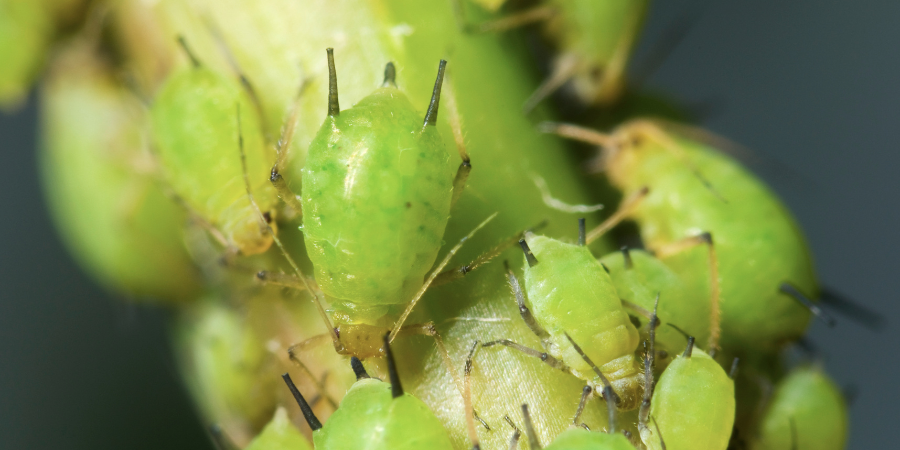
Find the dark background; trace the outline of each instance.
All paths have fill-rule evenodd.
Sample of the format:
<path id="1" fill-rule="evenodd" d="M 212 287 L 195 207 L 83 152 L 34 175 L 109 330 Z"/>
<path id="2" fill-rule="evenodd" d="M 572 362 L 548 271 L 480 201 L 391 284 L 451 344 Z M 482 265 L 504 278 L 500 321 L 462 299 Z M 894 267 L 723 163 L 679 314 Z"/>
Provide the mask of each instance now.
<path id="1" fill-rule="evenodd" d="M 900 390 L 897 386 L 900 311 L 895 286 L 899 276 L 895 256 L 900 248 L 900 175 L 900 123 L 900 1 L 764 0 L 725 3 L 669 0 L 654 4 L 637 60 L 675 19 L 691 11 L 704 11 L 688 35 L 649 80 L 648 87 L 661 88 L 687 102 L 710 105 L 704 125 L 757 151 L 764 161 L 762 173 L 780 193 L 807 232 L 823 282 L 877 310 L 889 320 L 888 328 L 876 333 L 843 319 L 834 330 L 815 323 L 810 334 L 824 355 L 829 373 L 843 386 L 857 386 L 859 392 L 852 406 L 850 449 L 892 448 L 897 439 L 892 423 L 900 414 Z M 15 115 L 0 115 L 0 208 L 4 218 L 0 223 L 0 447 L 21 449 L 208 448 L 205 435 L 179 382 L 167 345 L 163 312 L 119 303 L 93 285 L 74 264 L 55 235 L 42 201 L 35 162 L 36 112 L 34 100 Z M 768 170 L 780 163 L 791 170 Z"/>

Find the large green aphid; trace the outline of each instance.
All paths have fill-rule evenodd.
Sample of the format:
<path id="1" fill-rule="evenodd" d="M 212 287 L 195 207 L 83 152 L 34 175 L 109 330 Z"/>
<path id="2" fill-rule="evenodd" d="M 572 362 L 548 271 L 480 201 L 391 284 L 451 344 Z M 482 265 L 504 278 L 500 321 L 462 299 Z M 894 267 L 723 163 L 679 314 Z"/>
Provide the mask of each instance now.
<path id="1" fill-rule="evenodd" d="M 665 131 L 660 125 L 647 121 L 634 121 L 623 125 L 609 135 L 568 125 L 547 124 L 546 130 L 601 146 L 603 150 L 595 168 L 605 172 L 612 184 L 628 196 L 648 185 L 650 193 L 642 199 L 631 203 L 629 217 L 638 223 L 643 243 L 687 282 L 694 284 L 709 276 L 711 290 L 715 292 L 718 281 L 721 301 L 722 346 L 726 351 L 760 353 L 770 351 L 802 335 L 810 318 L 809 310 L 780 291 L 783 284 L 788 283 L 807 296 L 817 296 L 818 289 L 811 256 L 803 235 L 789 212 L 766 186 L 732 159 L 708 144 Z M 698 244 L 708 244 L 708 251 L 698 248 Z"/>
<path id="2" fill-rule="evenodd" d="M 793 370 L 776 385 L 775 391 L 766 410 L 762 416 L 757 435 L 751 446 L 752 450 L 840 450 L 845 448 L 848 434 L 848 414 L 846 402 L 841 392 L 831 379 L 821 369 L 814 367 L 801 367 Z"/>
<path id="3" fill-rule="evenodd" d="M 640 421 L 641 439 L 649 450 L 725 450 L 728 446 L 734 424 L 735 410 L 734 382 L 724 371 L 720 365 L 702 350 L 693 347 L 694 339 L 690 338 L 686 350 L 672 361 L 664 371 L 653 389 L 651 404 L 645 399 L 641 408 Z M 651 375 L 653 363 L 648 359 L 648 384 L 653 384 Z"/>
<path id="4" fill-rule="evenodd" d="M 569 244 L 547 237 L 530 235 L 520 242 L 525 253 L 525 289 L 531 308 L 525 306 L 523 293 L 514 274 L 508 270 L 508 278 L 519 303 L 519 308 L 524 321 L 539 338 L 549 355 L 506 340 L 490 342 L 484 346 L 502 344 L 539 357 L 552 366 L 567 371 L 591 383 L 596 392 L 603 392 L 603 387 L 611 386 L 616 395 L 606 399 L 625 411 L 638 407 L 643 390 L 641 373 L 634 356 L 639 337 L 638 332 L 624 309 L 611 279 L 586 246 Z"/>
<path id="5" fill-rule="evenodd" d="M 273 217 L 276 200 L 275 192 L 268 181 L 268 168 L 273 157 L 265 144 L 259 117 L 249 96 L 237 81 L 203 65 L 184 46 L 193 64 L 172 73 L 156 96 L 151 109 L 151 116 L 156 146 L 168 183 L 189 208 L 211 225 L 223 245 L 244 255 L 262 253 L 272 244 Z M 254 197 L 269 223 L 262 223 L 247 195 L 238 145 L 243 145 L 247 171 Z"/>
<path id="6" fill-rule="evenodd" d="M 557 51 L 553 59 L 551 74 L 526 103 L 525 109 L 530 110 L 539 102 L 568 82 L 576 96 L 586 103 L 596 105 L 610 105 L 619 99 L 625 88 L 625 70 L 650 0 L 546 0 L 535 7 L 514 13 L 509 16 L 466 28 L 479 32 L 499 31 L 533 23 L 540 23 L 543 33 Z M 472 0 L 485 8 L 496 9 L 505 1 L 483 0 Z M 461 3 L 456 9 L 461 12 L 463 7 Z M 460 3 L 464 0 L 454 0 Z"/>
<path id="7" fill-rule="evenodd" d="M 184 212 L 166 196 L 156 180 L 146 134 L 140 124 L 147 118 L 146 110 L 128 90 L 116 84 L 113 67 L 94 54 L 94 43 L 79 38 L 59 52 L 41 91 L 42 130 L 44 137 L 41 148 L 41 171 L 48 203 L 67 246 L 88 272 L 107 288 L 126 295 L 169 300 L 192 299 L 199 289 L 199 276 L 183 245 Z"/>
<path id="8" fill-rule="evenodd" d="M 369 376 L 358 358 L 351 358 L 351 363 L 357 378 L 341 402 L 340 406 L 323 425 L 315 416 L 306 401 L 294 385 L 288 373 L 282 376 L 298 403 L 313 432 L 313 440 L 316 450 L 343 450 L 352 449 L 385 450 L 422 449 L 449 450 L 453 448 L 446 430 L 431 410 L 420 400 L 403 390 L 388 340 L 386 335 L 383 340 L 390 379 L 390 384 Z"/>

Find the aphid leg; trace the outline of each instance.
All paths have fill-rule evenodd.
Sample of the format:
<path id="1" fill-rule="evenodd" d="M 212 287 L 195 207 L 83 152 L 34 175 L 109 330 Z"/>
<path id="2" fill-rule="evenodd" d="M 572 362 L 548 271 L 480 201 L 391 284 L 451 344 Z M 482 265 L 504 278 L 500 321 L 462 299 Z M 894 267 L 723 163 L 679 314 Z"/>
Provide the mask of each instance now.
<path id="1" fill-rule="evenodd" d="M 310 406 L 299 391 L 288 373 L 284 373 L 282 377 L 298 404 L 305 419 L 312 431 L 315 431 L 322 428 L 322 424 L 314 414 Z"/>
<path id="2" fill-rule="evenodd" d="M 236 247 L 232 245 L 218 228 L 199 214 L 180 196 L 167 186 L 163 187 L 164 194 L 186 211 L 191 221 L 195 223 L 208 232 L 213 239 L 221 245 L 226 251 L 222 258 L 224 263 L 230 264 L 239 251 Z"/>
<path id="3" fill-rule="evenodd" d="M 298 120 L 299 109 L 299 102 L 305 90 L 309 84 L 309 78 L 304 78 L 292 103 L 289 113 L 282 126 L 280 137 L 276 145 L 276 161 L 271 170 L 270 181 L 274 187 L 279 197 L 286 204 L 298 215 L 302 215 L 302 207 L 297 195 L 290 188 L 287 182 L 281 174 L 284 170 L 287 158 L 287 153 L 290 149 Z"/>
<path id="4" fill-rule="evenodd" d="M 464 237 L 449 251 L 445 257 L 432 272 L 425 281 L 422 286 L 410 302 L 405 310 L 395 324 L 390 336 L 391 343 L 402 327 L 412 310 L 436 278 L 447 265 L 452 257 L 457 253 L 464 243 L 468 240 L 478 231 L 485 226 L 496 217 L 497 213 L 495 213 L 489 217 L 473 229 L 469 234 Z"/>
<path id="5" fill-rule="evenodd" d="M 623 307 L 624 307 L 635 312 L 642 317 L 650 321 L 652 318 L 652 312 L 632 302 L 625 300 L 621 300 Z"/>
<path id="6" fill-rule="evenodd" d="M 217 423 L 209 426 L 208 430 L 212 441 L 216 449 L 217 450 L 237 450 L 238 447 Z"/>
<path id="7" fill-rule="evenodd" d="M 474 420 L 475 412 L 472 401 L 471 382 L 471 373 L 473 365 L 473 358 L 478 346 L 479 341 L 475 340 L 469 352 L 465 362 L 464 375 L 464 409 L 467 431 L 473 450 L 480 449 L 479 439 L 475 427 Z"/>
<path id="8" fill-rule="evenodd" d="M 179 45 L 186 55 L 191 62 L 193 67 L 197 68 L 203 66 L 199 60 L 196 55 L 191 49 L 183 35 L 178 35 L 176 39 Z"/>
<path id="9" fill-rule="evenodd" d="M 458 26 L 463 32 L 479 34 L 484 33 L 501 32 L 547 20 L 558 13 L 553 6 L 540 6 L 527 9 L 505 17 L 476 24 L 470 24 L 467 20 L 463 3 L 463 0 L 452 0 L 452 4 L 454 12 L 454 16 Z"/>
<path id="10" fill-rule="evenodd" d="M 550 340 L 550 335 L 536 320 L 525 302 L 524 293 L 519 282 L 517 277 L 510 268 L 507 261 L 503 261 L 507 276 L 508 283 L 516 299 L 519 312 L 523 320 L 532 332 L 539 338 L 545 348 L 549 346 Z"/>
<path id="11" fill-rule="evenodd" d="M 805 307 L 819 319 L 829 327 L 834 327 L 837 323 L 833 318 L 820 308 L 801 292 L 795 286 L 788 282 L 785 282 L 780 285 L 779 291 L 795 299 L 799 303 Z"/>
<path id="12" fill-rule="evenodd" d="M 504 420 L 512 427 L 514 431 L 511 437 L 509 445 L 509 450 L 517 450 L 518 442 L 521 436 L 521 432 L 517 426 L 511 420 L 508 415 L 504 415 Z"/>
<path id="13" fill-rule="evenodd" d="M 338 404 L 328 393 L 325 387 L 324 382 L 320 382 L 313 374 L 309 368 L 301 361 L 297 355 L 298 345 L 290 346 L 288 350 L 289 359 L 304 372 L 305 376 L 312 381 L 313 385 L 317 392 L 318 396 L 325 399 L 334 410 L 338 409 Z M 316 339 L 317 337 L 311 338 Z M 324 336 L 328 335 L 319 335 Z"/>
<path id="14" fill-rule="evenodd" d="M 306 290 L 306 284 L 302 283 L 295 275 L 291 275 L 278 272 L 272 272 L 263 270 L 261 271 L 257 271 L 255 277 L 261 282 L 265 284 L 270 284 L 287 287 L 298 290 Z M 307 280 L 307 284 L 313 284 L 313 280 Z"/>
<path id="15" fill-rule="evenodd" d="M 617 419 L 617 409 L 615 403 L 610 401 L 606 401 L 608 412 L 608 421 L 607 434 L 613 434 L 617 433 L 617 429 L 616 425 Z M 617 397 L 611 386 L 607 385 L 603 387 L 603 395 L 604 399 L 617 398 Z"/>
<path id="16" fill-rule="evenodd" d="M 577 54 L 567 53 L 556 58 L 553 65 L 553 69 L 549 77 L 542 82 L 539 86 L 529 97 L 523 105 L 522 110 L 524 114 L 528 114 L 541 102 L 561 87 L 574 76 L 578 67 L 579 57 Z"/>
<path id="17" fill-rule="evenodd" d="M 539 351 L 522 345 L 508 339 L 500 339 L 498 340 L 490 341 L 483 344 L 482 347 L 491 347 L 497 345 L 502 345 L 512 349 L 516 350 L 529 356 L 535 357 L 546 363 L 553 368 L 569 373 L 570 369 L 562 361 L 557 359 L 545 352 Z"/>
<path id="18" fill-rule="evenodd" d="M 466 183 L 472 168 L 471 164 L 470 157 L 467 151 L 462 130 L 462 124 L 458 108 L 456 97 L 451 82 L 448 80 L 444 89 L 445 93 L 444 96 L 449 122 L 461 161 L 456 173 L 453 185 L 453 193 L 451 201 L 451 210 L 454 208 L 466 186 Z"/>
<path id="19" fill-rule="evenodd" d="M 241 164 L 244 184 L 247 196 L 251 204 L 258 215 L 260 221 L 260 225 L 265 227 L 278 247 L 282 254 L 289 263 L 306 289 L 312 296 L 316 307 L 319 314 L 326 326 L 331 336 L 336 351 L 340 352 L 344 348 L 335 329 L 332 325 L 318 296 L 317 292 L 311 288 L 308 281 L 296 263 L 286 250 L 256 202 L 253 196 L 250 185 L 245 152 L 243 146 L 243 138 L 241 129 L 240 108 L 238 103 L 237 110 L 238 138 Z"/>
<path id="20" fill-rule="evenodd" d="M 721 321 L 720 302 L 721 290 L 719 282 L 717 255 L 712 235 L 707 232 L 672 243 L 653 248 L 654 255 L 661 260 L 699 245 L 707 245 L 708 251 L 708 263 L 710 294 L 710 336 L 707 345 L 708 352 L 713 356 L 718 348 L 718 343 L 721 333 Z"/>
<path id="21" fill-rule="evenodd" d="M 617 210 L 609 217 L 596 227 L 589 232 L 586 237 L 586 243 L 590 244 L 631 215 L 640 203 L 649 193 L 649 188 L 645 186 L 632 193 L 622 200 Z"/>
<path id="22" fill-rule="evenodd" d="M 658 322 L 658 313 L 659 294 L 657 294 L 653 312 L 649 324 L 649 347 L 644 359 L 644 368 L 645 374 L 644 391 L 642 401 L 639 412 L 639 422 L 638 426 L 639 430 L 643 432 L 647 427 L 650 412 L 652 395 L 654 390 L 654 379 L 653 372 L 655 364 L 655 334 Z"/>
<path id="23" fill-rule="evenodd" d="M 522 410 L 524 425 L 529 442 L 529 448 L 533 450 L 542 449 L 542 446 L 539 441 L 534 428 L 528 408 L 527 404 L 522 404 Z"/>
<path id="24" fill-rule="evenodd" d="M 575 414 L 572 420 L 573 425 L 578 426 L 580 425 L 579 422 L 580 419 L 587 402 L 591 395 L 593 390 L 590 385 L 587 385 L 583 388 L 581 397 Z"/>
<path id="25" fill-rule="evenodd" d="M 666 445 L 664 441 L 664 439 L 660 430 L 657 422 L 655 418 L 651 416 L 651 420 L 653 423 L 660 441 L 660 445 L 662 450 L 666 450 Z"/>
<path id="26" fill-rule="evenodd" d="M 576 351 L 581 357 L 592 369 L 600 379 L 604 387 L 603 396 L 607 403 L 612 403 L 616 405 L 620 404 L 620 399 L 613 389 L 609 381 L 596 364 L 587 356 L 579 345 L 565 332 L 566 337 Z"/>
<path id="27" fill-rule="evenodd" d="M 327 369 L 322 374 L 318 381 L 319 385 L 323 386 L 327 385 L 327 380 L 330 373 Z M 315 407 L 318 403 L 322 401 L 324 395 L 318 394 L 309 401 L 311 406 Z M 332 401 L 325 396 L 324 396 L 328 402 Z"/>

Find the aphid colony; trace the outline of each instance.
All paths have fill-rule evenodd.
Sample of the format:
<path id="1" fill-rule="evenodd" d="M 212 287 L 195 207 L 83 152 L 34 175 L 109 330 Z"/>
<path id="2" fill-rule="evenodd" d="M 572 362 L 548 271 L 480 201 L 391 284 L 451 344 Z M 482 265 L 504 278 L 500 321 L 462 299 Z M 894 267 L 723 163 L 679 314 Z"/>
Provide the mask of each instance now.
<path id="1" fill-rule="evenodd" d="M 137 294 L 192 298 L 198 289 L 191 259 L 197 261 L 211 300 L 232 289 L 241 314 L 202 304 L 192 311 L 203 317 L 186 334 L 205 396 L 214 397 L 208 418 L 253 450 L 311 447 L 296 425 L 307 422 L 315 449 L 479 448 L 584 449 L 842 449 L 846 438 L 846 404 L 834 385 L 817 367 L 782 368 L 775 355 L 804 335 L 819 290 L 807 244 L 792 217 L 765 185 L 714 146 L 715 140 L 691 128 L 647 120 L 631 120 L 608 134 L 581 126 L 545 122 L 531 129 L 586 142 L 601 148 L 593 164 L 623 196 L 617 210 L 588 230 L 597 217 L 581 218 L 575 235 L 575 218 L 554 211 L 545 233 L 509 218 L 511 208 L 490 203 L 489 179 L 518 180 L 528 175 L 487 164 L 497 151 L 516 159 L 500 138 L 469 156 L 465 137 L 469 128 L 511 137 L 487 124 L 498 117 L 473 117 L 464 125 L 458 109 L 490 101 L 465 92 L 465 71 L 477 67 L 465 45 L 499 38 L 496 32 L 535 22 L 558 47 L 550 76 L 525 102 L 528 110 L 566 82 L 586 104 L 609 105 L 622 93 L 625 64 L 647 1 L 554 1 L 469 23 L 471 5 L 454 0 L 460 47 L 448 46 L 448 57 L 469 62 L 457 68 L 441 59 L 430 94 L 404 86 L 405 64 L 386 62 L 382 85 L 342 111 L 338 94 L 341 54 L 327 49 L 327 89 L 301 89 L 275 141 L 258 90 L 234 60 L 231 73 L 205 61 L 206 51 L 195 53 L 188 38 L 176 39 L 187 63 L 171 71 L 143 111 L 125 89 L 111 89 L 109 77 L 86 72 L 75 87 L 50 84 L 47 89 L 99 91 L 106 100 L 86 105 L 110 118 L 126 104 L 149 121 L 148 138 L 105 145 L 145 149 L 146 176 L 127 181 L 116 168 L 119 161 L 94 151 L 107 130 L 97 130 L 73 152 L 71 142 L 51 141 L 45 171 L 52 181 L 51 196 L 65 218 L 79 213 L 66 205 L 88 204 L 93 214 L 79 219 L 73 241 L 90 240 L 90 229 L 116 230 L 122 211 L 88 202 L 95 187 L 66 176 L 68 164 L 84 167 L 120 194 L 102 205 L 125 203 L 125 217 L 162 219 L 164 239 L 150 232 L 105 240 L 112 249 L 87 246 L 88 265 L 113 287 Z M 300 104 L 308 96 L 328 97 L 323 120 L 295 171 L 290 163 Z M 624 221 L 635 222 L 643 247 L 609 252 L 608 232 Z M 152 254 L 143 242 L 155 239 L 165 257 L 147 261 L 145 273 L 121 262 L 124 254 Z M 65 137 L 76 132 L 57 125 L 81 113 L 48 101 L 49 125 Z M 186 252 L 165 247 L 187 216 Z M 269 385 L 285 366 L 303 371 L 302 379 L 283 374 L 287 390 Z M 382 6 L 404 21 L 421 3 Z M 537 196 L 523 189 L 499 197 L 535 205 Z M 448 290 L 472 297 L 470 306 L 445 305 Z M 456 164 L 440 128 L 451 131 L 461 162 Z M 132 183 L 152 197 L 124 195 Z M 71 50 L 74 63 L 63 67 L 75 72 L 83 52 Z M 389 383 L 374 379 L 384 361 Z M 476 1 L 491 12 L 504 1 Z M 420 41 L 395 46 L 412 54 Z M 530 171 L 554 170 L 534 159 Z M 276 329 L 263 339 L 253 334 L 266 327 Z M 521 384 L 505 371 L 528 374 Z M 180 288 L 158 289 L 164 278 Z M 330 356 L 340 366 L 319 367 Z M 318 343 L 332 342 L 325 358 Z M 391 40 L 409 31 L 397 25 Z M 312 388 L 317 396 L 308 400 L 301 391 Z M 616 27 L 598 27 L 598 16 Z M 535 383 L 531 393 L 517 385 Z M 489 232 L 494 242 L 477 241 Z"/>

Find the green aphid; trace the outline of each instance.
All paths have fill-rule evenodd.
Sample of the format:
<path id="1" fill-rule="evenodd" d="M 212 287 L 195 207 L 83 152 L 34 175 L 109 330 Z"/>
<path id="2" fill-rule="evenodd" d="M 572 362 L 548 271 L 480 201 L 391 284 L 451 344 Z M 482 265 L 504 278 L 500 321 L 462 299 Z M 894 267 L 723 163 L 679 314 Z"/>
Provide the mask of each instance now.
<path id="1" fill-rule="evenodd" d="M 751 446 L 752 450 L 841 450 L 845 448 L 848 434 L 848 414 L 846 402 L 841 392 L 831 379 L 821 369 L 814 367 L 802 367 L 793 370 L 776 385 L 775 391 L 765 412 L 762 417 L 757 437 Z"/>
<path id="2" fill-rule="evenodd" d="M 808 296 L 817 297 L 818 288 L 810 252 L 802 233 L 790 213 L 761 181 L 711 144 L 715 139 L 702 131 L 671 125 L 679 133 L 670 133 L 661 125 L 645 120 L 625 123 L 609 135 L 569 125 L 545 124 L 544 130 L 598 145 L 603 149 L 596 165 L 627 198 L 628 217 L 637 222 L 643 243 L 688 283 L 697 286 L 707 283 L 707 290 L 721 299 L 721 345 L 727 352 L 770 352 L 802 335 L 809 321 L 811 311 L 781 291 L 791 287 Z M 713 329 L 709 342 L 715 346 L 719 330 Z M 648 195 L 638 196 L 637 191 L 649 187 Z"/>
<path id="3" fill-rule="evenodd" d="M 439 420 L 424 402 L 403 390 L 386 334 L 383 340 L 391 383 L 385 383 L 368 375 L 359 359 L 351 357 L 351 364 L 357 377 L 357 382 L 353 384 L 342 400 L 340 406 L 323 425 L 312 412 L 311 408 L 294 384 L 287 373 L 282 376 L 297 401 L 306 420 L 313 431 L 313 440 L 316 450 L 345 450 L 349 449 L 390 450 L 418 449 L 449 450 L 453 448 L 448 433 Z"/>
<path id="4" fill-rule="evenodd" d="M 87 271 L 106 287 L 121 294 L 165 300 L 192 300 L 199 289 L 199 275 L 183 245 L 184 212 L 166 196 L 156 180 L 152 158 L 146 144 L 147 137 L 142 125 L 147 119 L 146 110 L 132 94 L 117 84 L 112 67 L 96 56 L 94 46 L 82 40 L 76 40 L 59 51 L 41 91 L 42 140 L 40 159 L 44 190 L 53 218 L 61 231 L 64 242 Z"/>
<path id="5" fill-rule="evenodd" d="M 612 280 L 585 245 L 568 244 L 548 237 L 529 235 L 520 242 L 525 253 L 525 290 L 531 309 L 525 305 L 522 291 L 514 274 L 508 270 L 509 282 L 516 296 L 523 319 L 532 331 L 540 338 L 546 353 L 524 347 L 508 340 L 488 342 L 485 346 L 501 344 L 539 357 L 553 367 L 570 372 L 591 384 L 595 391 L 602 392 L 604 387 L 611 386 L 615 398 L 605 397 L 608 402 L 614 403 L 622 410 L 632 410 L 638 406 L 643 392 L 643 377 L 634 355 L 639 343 L 639 334 L 622 305 Z"/>
<path id="6" fill-rule="evenodd" d="M 525 110 L 531 110 L 537 103 L 567 83 L 578 98 L 589 105 L 610 105 L 617 101 L 625 89 L 625 70 L 648 7 L 649 0 L 546 0 L 538 5 L 503 18 L 476 25 L 466 25 L 467 29 L 477 32 L 499 31 L 534 23 L 540 23 L 543 35 L 555 46 L 556 54 L 553 60 L 551 73 L 526 103 Z M 473 0 L 483 7 L 496 10 L 503 2 L 493 0 Z M 459 16 L 463 17 L 463 7 L 460 3 L 457 8 Z"/>
<path id="7" fill-rule="evenodd" d="M 253 440 L 243 450 L 312 450 L 312 447 L 304 435 L 293 425 L 288 416 L 287 411 L 283 408 L 278 408 L 273 418 Z"/>
<path id="8" fill-rule="evenodd" d="M 258 115 L 249 96 L 237 81 L 203 65 L 188 51 L 193 64 L 171 74 L 156 96 L 151 111 L 153 130 L 159 159 L 164 169 L 167 182 L 188 208 L 209 223 L 225 246 L 244 255 L 258 254 L 268 249 L 272 242 L 275 224 L 273 218 L 277 198 L 269 181 L 269 164 L 275 157 L 265 144 Z M 263 223 L 247 195 L 244 176 L 249 177 L 252 194 L 265 218 Z M 246 159 L 246 173 L 242 167 L 240 144 Z"/>
<path id="9" fill-rule="evenodd" d="M 718 363 L 702 350 L 693 347 L 694 340 L 692 336 L 684 353 L 676 357 L 663 372 L 652 392 L 652 402 L 644 401 L 640 416 L 641 439 L 649 450 L 724 450 L 728 447 L 734 423 L 735 407 L 734 382 Z M 647 361 L 648 384 L 652 385 L 652 361 Z"/>
<path id="10" fill-rule="evenodd" d="M 696 295 L 697 292 L 705 293 L 703 284 L 691 286 L 662 261 L 645 251 L 623 248 L 621 253 L 612 253 L 599 259 L 600 263 L 606 268 L 619 296 L 626 308 L 641 309 L 639 315 L 644 316 L 654 308 L 654 299 L 658 294 L 665 298 L 659 306 L 659 316 L 665 324 L 671 324 L 679 327 L 664 326 L 656 330 L 655 339 L 658 349 L 672 355 L 683 347 L 686 338 L 677 330 L 681 330 L 695 337 L 700 342 L 705 342 L 709 339 L 711 327 L 711 304 L 709 295 Z M 686 281 L 697 281 L 695 278 Z"/>

